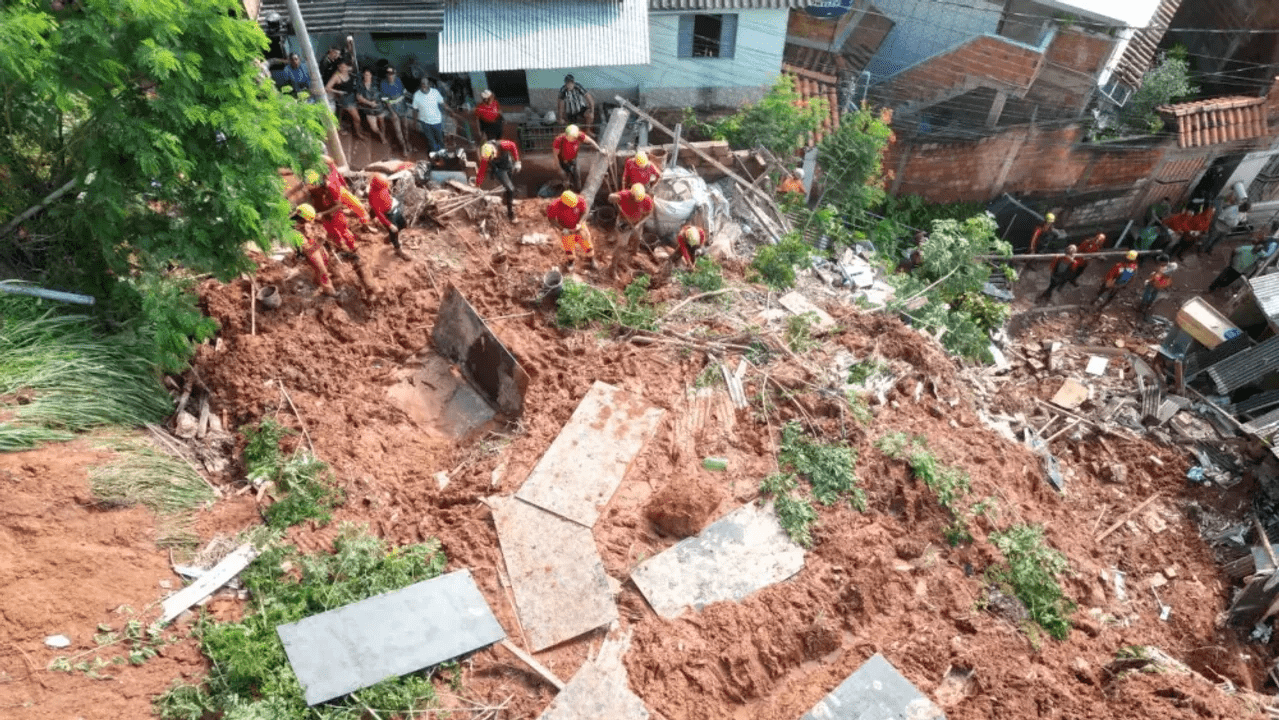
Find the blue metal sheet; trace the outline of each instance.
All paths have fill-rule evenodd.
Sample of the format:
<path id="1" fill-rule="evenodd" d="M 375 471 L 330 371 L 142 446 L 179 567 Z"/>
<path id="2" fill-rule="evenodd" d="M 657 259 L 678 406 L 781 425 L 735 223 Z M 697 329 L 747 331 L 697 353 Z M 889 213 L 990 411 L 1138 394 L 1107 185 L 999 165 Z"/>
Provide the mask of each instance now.
<path id="1" fill-rule="evenodd" d="M 467 569 L 461 570 L 275 628 L 310 706 L 368 687 L 390 677 L 409 674 L 501 641 L 506 636 Z"/>
<path id="2" fill-rule="evenodd" d="M 448 8 L 440 37 L 439 72 L 467 72 L 650 64 L 648 9 L 644 0 L 622 0 L 618 3 L 598 0 L 460 0 Z"/>

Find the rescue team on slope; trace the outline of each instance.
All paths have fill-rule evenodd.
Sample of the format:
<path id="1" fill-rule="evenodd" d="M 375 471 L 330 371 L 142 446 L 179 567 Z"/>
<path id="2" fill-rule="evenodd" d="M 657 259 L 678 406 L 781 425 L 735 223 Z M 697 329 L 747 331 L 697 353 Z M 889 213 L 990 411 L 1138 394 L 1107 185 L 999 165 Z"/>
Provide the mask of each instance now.
<path id="1" fill-rule="evenodd" d="M 394 196 L 388 179 L 380 173 L 371 174 L 367 200 L 373 216 L 353 193 L 331 158 L 326 157 L 327 173 L 323 175 L 313 170 L 306 172 L 307 201 L 293 211 L 303 240 L 300 250 L 312 268 L 316 284 L 325 295 L 337 295 L 329 270 L 330 256 L 323 241 L 305 231 L 309 223 L 319 221 L 327 239 L 337 250 L 338 257 L 353 263 L 364 279 L 366 271 L 358 254 L 355 239 L 347 223 L 346 212 L 350 212 L 361 224 L 375 220 L 388 230 L 388 240 L 401 258 L 409 259 L 400 241 L 400 232 L 407 227 L 400 200 Z M 615 273 L 629 269 L 640 246 L 647 221 L 651 218 L 656 207 L 648 189 L 660 180 L 661 172 L 642 150 L 625 161 L 622 177 L 626 189 L 608 195 L 608 201 L 618 209 L 619 240 L 611 270 Z M 587 269 L 596 270 L 594 245 L 586 220 L 589 211 L 588 200 L 569 188 L 547 206 L 546 218 L 560 236 L 560 246 L 564 253 L 561 271 L 570 271 L 579 251 Z M 502 187 L 508 221 L 514 221 L 514 177 L 522 168 L 518 146 L 507 139 L 493 139 L 481 145 L 475 184 L 481 186 L 490 178 Z M 555 154 L 571 183 L 575 183 L 577 151 L 584 140 L 598 148 L 576 125 L 569 125 L 555 141 Z M 672 265 L 682 260 L 691 266 L 708 245 L 706 230 L 691 224 L 681 228 L 675 238 L 678 254 L 670 256 Z M 580 182 L 572 186 L 580 191 Z"/>
<path id="2" fill-rule="evenodd" d="M 1091 306 L 1098 311 L 1104 308 L 1138 276 L 1139 268 L 1149 254 L 1155 254 L 1156 268 L 1145 280 L 1136 310 L 1143 319 L 1148 319 L 1154 302 L 1173 285 L 1171 276 L 1178 268 L 1178 262 L 1191 250 L 1207 256 L 1220 241 L 1246 223 L 1250 205 L 1248 201 L 1236 199 L 1232 193 L 1219 212 L 1211 205 L 1196 211 L 1187 208 L 1175 214 L 1167 197 L 1149 208 L 1146 225 L 1135 236 L 1132 248 L 1105 275 Z M 1262 229 L 1255 232 L 1251 241 L 1240 245 L 1232 253 L 1229 263 L 1208 287 L 1208 293 L 1227 287 L 1240 278 L 1258 269 L 1279 250 L 1279 220 L 1271 222 L 1268 234 Z M 1038 299 L 1050 302 L 1054 293 L 1068 283 L 1078 287 L 1078 280 L 1088 266 L 1090 254 L 1100 252 L 1105 246 L 1106 234 L 1099 233 L 1078 244 L 1071 244 L 1051 261 L 1048 286 Z M 1055 228 L 1055 215 L 1047 213 L 1030 238 L 1028 253 L 1035 254 L 1053 239 L 1064 235 Z"/>

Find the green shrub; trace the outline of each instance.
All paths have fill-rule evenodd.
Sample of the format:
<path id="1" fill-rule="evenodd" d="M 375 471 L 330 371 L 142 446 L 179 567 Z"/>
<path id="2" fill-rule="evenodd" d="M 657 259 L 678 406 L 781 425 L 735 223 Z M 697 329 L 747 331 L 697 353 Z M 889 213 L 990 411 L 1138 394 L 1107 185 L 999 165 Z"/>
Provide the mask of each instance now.
<path id="1" fill-rule="evenodd" d="M 721 268 L 716 261 L 704 256 L 697 259 L 691 271 L 680 271 L 678 275 L 682 285 L 691 290 L 695 290 L 701 293 L 712 292 L 722 289 L 724 284 Z"/>
<path id="2" fill-rule="evenodd" d="M 814 497 L 823 505 L 831 505 L 844 497 L 848 497 L 852 505 L 860 510 L 866 510 L 866 497 L 863 490 L 857 487 L 855 471 L 856 451 L 846 445 L 821 443 L 807 436 L 796 421 L 783 426 L 779 465 L 805 478 L 810 483 Z"/>
<path id="3" fill-rule="evenodd" d="M 613 290 L 601 290 L 590 285 L 573 281 L 566 281 L 558 305 L 556 321 L 562 327 L 578 329 L 598 324 L 648 330 L 657 329 L 657 308 L 646 301 L 645 297 L 650 283 L 648 275 L 640 275 L 624 289 L 622 299 Z"/>
<path id="4" fill-rule="evenodd" d="M 276 631 L 276 627 L 440 575 L 446 562 L 438 541 L 392 549 L 363 529 L 344 524 L 335 540 L 333 554 L 302 555 L 289 545 L 268 549 L 240 575 L 252 596 L 242 620 L 225 624 L 203 616 L 196 629 L 211 668 L 202 689 L 178 684 L 156 700 L 155 711 L 166 720 L 193 720 L 205 712 L 224 713 L 224 718 L 261 718 L 265 720 L 356 719 L 364 716 L 366 704 L 388 717 L 410 714 L 436 698 L 428 672 L 393 678 L 359 692 L 357 696 L 308 709 L 301 687 L 290 666 Z"/>
<path id="5" fill-rule="evenodd" d="M 772 496 L 774 500 L 774 508 L 781 526 L 791 540 L 803 547 L 810 548 L 814 544 L 810 528 L 818 518 L 810 500 L 799 492 L 796 477 L 793 473 L 778 473 L 766 477 L 761 484 L 761 493 Z"/>
<path id="6" fill-rule="evenodd" d="M 737 149 L 753 149 L 762 145 L 780 157 L 790 156 L 803 145 L 806 137 L 819 128 L 829 112 L 827 101 L 820 99 L 804 100 L 794 88 L 794 81 L 788 76 L 781 74 L 767 94 L 759 102 L 747 105 L 734 114 L 713 123 L 696 123 L 707 136 L 725 140 Z M 696 122 L 692 112 L 686 109 L 685 118 Z"/>
<path id="7" fill-rule="evenodd" d="M 313 456 L 300 450 L 286 458 L 280 451 L 279 442 L 289 431 L 270 418 L 262 420 L 257 426 L 243 430 L 247 440 L 244 457 L 247 479 L 256 486 L 272 482 L 276 499 L 263 513 L 270 528 L 282 529 L 312 519 L 324 524 L 331 520 L 331 510 L 341 504 L 343 497 L 328 466 Z"/>
<path id="8" fill-rule="evenodd" d="M 1065 554 L 1048 546 L 1045 541 L 1042 526 L 1014 525 L 1005 531 L 992 533 L 990 539 L 1007 560 L 1007 565 L 992 568 L 987 572 L 991 581 L 1008 586 L 1026 607 L 1032 619 L 1058 640 L 1066 639 L 1071 626 L 1069 615 L 1074 611 L 1074 604 L 1065 595 L 1056 578 L 1070 569 Z"/>
<path id="9" fill-rule="evenodd" d="M 761 281 L 776 290 L 784 290 L 793 286 L 796 278 L 795 269 L 797 265 L 805 264 L 813 253 L 812 249 L 798 232 L 791 232 L 782 237 L 777 245 L 760 245 L 749 267 L 753 270 L 751 281 Z"/>

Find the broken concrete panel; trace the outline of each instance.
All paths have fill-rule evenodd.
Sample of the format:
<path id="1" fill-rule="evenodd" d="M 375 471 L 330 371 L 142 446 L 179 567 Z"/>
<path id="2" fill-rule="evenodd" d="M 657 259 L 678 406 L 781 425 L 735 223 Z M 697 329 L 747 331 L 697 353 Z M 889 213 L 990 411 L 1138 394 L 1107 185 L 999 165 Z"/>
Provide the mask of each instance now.
<path id="1" fill-rule="evenodd" d="M 836 323 L 830 315 L 818 307 L 797 291 L 793 291 L 778 298 L 778 303 L 784 308 L 795 315 L 813 314 L 817 317 L 815 328 L 819 331 L 826 331 L 834 327 Z"/>
<path id="2" fill-rule="evenodd" d="M 882 655 L 876 654 L 808 712 L 800 720 L 945 720 L 945 715 L 939 707 L 926 697 L 894 668 Z"/>
<path id="3" fill-rule="evenodd" d="M 1072 379 L 1066 379 L 1052 399 L 1052 403 L 1066 410 L 1073 410 L 1079 407 L 1090 396 L 1088 387 Z"/>
<path id="4" fill-rule="evenodd" d="M 697 536 L 686 539 L 639 565 L 630 577 L 659 616 L 675 618 L 689 607 L 700 609 L 714 602 L 741 600 L 758 590 L 791 577 L 804 566 L 804 550 L 791 541 L 779 524 L 771 505 L 760 507 L 752 503 L 735 510 L 706 528 Z"/>
<path id="5" fill-rule="evenodd" d="M 432 342 L 439 353 L 458 365 L 469 382 L 506 417 L 515 418 L 521 415 L 529 378 L 526 372 L 510 352 L 489 329 L 470 304 L 451 283 L 440 306 L 435 326 L 432 331 Z"/>
<path id="6" fill-rule="evenodd" d="M 584 664 L 538 719 L 541 720 L 647 720 L 651 715 L 642 700 L 629 689 L 628 675 L 622 660 L 630 641 L 630 631 L 619 638 L 609 638 L 602 645 L 595 659 Z"/>
<path id="7" fill-rule="evenodd" d="M 518 613 L 532 652 L 538 652 L 616 620 L 617 610 L 604 568 L 589 528 L 515 498 L 504 497 L 489 499 L 506 568 L 512 583 Z"/>
<path id="8" fill-rule="evenodd" d="M 620 484 L 631 463 L 655 432 L 664 411 L 649 405 L 640 398 L 610 385 L 597 381 L 579 404 L 563 429 L 533 469 L 515 496 L 587 527 L 592 527 Z"/>
<path id="9" fill-rule="evenodd" d="M 275 628 L 302 688 L 308 705 L 315 705 L 369 687 L 385 679 L 410 673 L 444 662 L 502 640 L 506 635 L 467 570 L 460 570 Z"/>

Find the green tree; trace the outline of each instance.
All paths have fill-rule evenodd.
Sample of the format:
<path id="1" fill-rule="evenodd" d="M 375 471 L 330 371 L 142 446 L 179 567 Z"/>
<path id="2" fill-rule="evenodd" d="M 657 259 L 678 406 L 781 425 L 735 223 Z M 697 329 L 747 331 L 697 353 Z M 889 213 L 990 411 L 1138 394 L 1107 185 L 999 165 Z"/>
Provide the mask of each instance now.
<path id="1" fill-rule="evenodd" d="M 762 145 L 781 158 L 789 156 L 803 146 L 808 135 L 818 129 L 830 110 L 827 102 L 819 97 L 805 101 L 795 89 L 793 81 L 789 76 L 781 75 L 763 99 L 756 103 L 747 105 L 734 114 L 715 122 L 702 125 L 702 129 L 710 136 L 728 141 L 733 147 L 750 149 Z"/>
<path id="2" fill-rule="evenodd" d="M 136 320 L 148 307 L 138 289 L 173 266 L 227 280 L 252 266 L 242 249 L 246 241 L 267 249 L 270 240 L 289 234 L 289 205 L 282 192 L 281 166 L 298 172 L 320 164 L 323 104 L 303 104 L 279 94 L 256 66 L 269 41 L 235 0 L 81 0 L 66 4 L 16 0 L 0 9 L 0 85 L 0 173 L 11 179 L 0 195 L 0 209 L 12 214 L 72 179 L 80 184 L 30 225 L 41 243 L 17 243 L 19 256 L 5 259 L 29 277 L 79 289 L 99 297 L 109 318 Z M 189 349 L 191 342 L 175 343 L 175 333 L 208 333 L 209 326 L 168 308 L 159 316 L 141 317 L 141 328 L 170 349 L 156 352 L 171 367 L 185 358 L 171 356 L 174 345 Z M 192 294 L 172 295 L 186 312 L 194 308 Z"/>
<path id="3" fill-rule="evenodd" d="M 883 169 L 883 158 L 888 146 L 894 139 L 885 114 L 864 107 L 854 112 L 843 114 L 838 130 L 826 137 L 818 147 L 818 163 L 824 173 L 825 192 L 823 201 L 836 207 L 845 215 L 857 215 L 881 204 L 885 198 L 885 175 Z"/>
<path id="4" fill-rule="evenodd" d="M 1141 86 L 1118 113 L 1117 136 L 1158 133 L 1164 128 L 1164 122 L 1158 111 L 1158 107 L 1195 94 L 1199 89 L 1189 81 L 1189 65 L 1183 53 L 1171 52 L 1143 75 Z"/>

